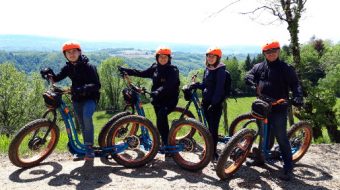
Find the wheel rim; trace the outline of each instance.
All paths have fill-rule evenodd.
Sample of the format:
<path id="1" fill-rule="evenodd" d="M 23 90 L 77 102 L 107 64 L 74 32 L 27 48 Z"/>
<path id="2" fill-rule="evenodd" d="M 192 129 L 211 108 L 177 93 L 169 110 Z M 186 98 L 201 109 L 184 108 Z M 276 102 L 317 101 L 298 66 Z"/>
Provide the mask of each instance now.
<path id="1" fill-rule="evenodd" d="M 51 128 L 51 129 L 47 137 L 45 142 L 44 143 L 42 138 L 43 138 L 47 131 L 49 127 L 50 126 L 40 126 L 36 128 L 32 128 L 32 130 L 28 131 L 20 141 L 18 145 L 17 152 L 17 157 L 20 161 L 20 162 L 28 164 L 36 161 L 48 155 L 51 150 L 53 149 L 57 139 L 57 133 L 55 129 L 56 128 Z M 33 139 L 34 134 L 37 130 L 37 133 Z"/>
<path id="2" fill-rule="evenodd" d="M 112 146 L 116 145 L 119 146 L 128 146 L 125 150 L 119 153 L 115 154 L 115 156 L 124 161 L 133 163 L 134 162 L 139 162 L 144 159 L 148 157 L 151 153 L 155 146 L 156 141 L 154 137 L 155 136 L 149 128 L 149 126 L 139 122 L 126 122 L 117 127 L 113 133 L 112 142 Z M 149 138 L 142 134 L 142 129 L 146 129 L 145 130 L 149 136 Z"/>
<path id="3" fill-rule="evenodd" d="M 179 163 L 186 166 L 194 166 L 199 164 L 203 162 L 206 158 L 207 154 L 207 150 L 206 149 L 208 145 L 207 138 L 206 140 L 200 131 L 194 124 L 187 123 L 185 124 L 178 125 L 171 135 L 170 140 L 169 142 L 171 146 L 175 146 L 176 145 L 182 148 L 183 148 L 183 150 L 174 154 L 174 156 Z M 189 130 L 191 132 L 193 128 L 195 130 L 194 134 L 190 137 L 186 137 L 182 134 L 187 134 Z"/>
<path id="4" fill-rule="evenodd" d="M 240 167 L 246 158 L 249 152 L 251 144 L 252 144 L 253 136 L 254 135 L 248 134 L 246 135 L 238 141 L 237 146 L 236 146 L 231 150 L 230 154 L 227 159 L 224 171 L 226 174 L 230 174 L 232 173 Z M 228 160 L 230 159 L 231 161 Z"/>
<path id="5" fill-rule="evenodd" d="M 171 112 L 168 116 L 169 119 L 168 119 L 170 123 L 169 122 L 169 126 L 172 126 L 172 122 L 175 120 L 178 120 L 182 114 L 184 110 L 185 109 L 179 108 L 177 108 Z M 182 138 L 192 138 L 192 137 L 195 133 L 195 128 L 192 128 L 192 130 L 188 130 L 187 132 L 182 134 L 181 137 Z M 186 113 L 184 113 L 184 118 L 194 118 L 192 117 Z"/>
<path id="6" fill-rule="evenodd" d="M 258 127 L 257 124 L 256 119 L 249 117 L 250 118 L 245 118 L 239 121 L 236 126 L 232 131 L 230 131 L 231 136 L 235 134 L 242 129 L 246 128 L 251 129 L 252 129 L 257 132 L 258 131 Z"/>
<path id="7" fill-rule="evenodd" d="M 310 144 L 311 140 L 312 137 L 311 132 L 307 127 L 303 127 L 295 131 L 294 132 L 290 137 L 289 140 L 290 141 L 293 155 L 292 158 L 293 161 L 298 159 L 299 158 L 306 152 Z"/>

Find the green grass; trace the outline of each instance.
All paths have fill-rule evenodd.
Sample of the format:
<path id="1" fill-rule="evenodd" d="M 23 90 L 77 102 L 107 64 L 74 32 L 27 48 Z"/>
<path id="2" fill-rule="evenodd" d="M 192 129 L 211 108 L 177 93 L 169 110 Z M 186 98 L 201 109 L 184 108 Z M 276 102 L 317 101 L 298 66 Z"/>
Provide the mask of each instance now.
<path id="1" fill-rule="evenodd" d="M 10 142 L 8 137 L 4 135 L 0 135 L 0 153 L 4 153 L 5 151 L 7 154 L 9 144 Z"/>
<path id="2" fill-rule="evenodd" d="M 97 145 L 98 140 L 98 136 L 100 131 L 102 128 L 113 115 L 114 114 L 106 114 L 105 111 L 98 111 L 97 113 L 96 111 L 93 117 L 94 127 L 94 141 Z M 56 151 L 61 152 L 63 152 L 67 151 L 67 145 L 68 139 L 66 131 L 64 125 L 65 127 L 64 123 L 61 123 L 57 125 L 60 127 L 60 138 L 58 144 L 56 148 Z M 82 135 L 78 134 L 78 135 L 80 142 L 83 142 Z"/>
<path id="3" fill-rule="evenodd" d="M 254 98 L 238 98 L 237 102 L 233 99 L 228 100 L 228 116 L 229 124 L 237 115 L 248 112 L 250 109 L 250 104 Z M 114 114 L 106 114 L 105 111 L 99 111 L 94 114 L 93 120 L 95 127 L 95 143 L 99 142 L 97 138 L 100 131 L 105 124 Z M 67 151 L 67 145 L 68 139 L 64 123 L 59 121 L 58 125 L 60 129 L 60 136 L 58 144 L 55 151 L 59 152 L 63 152 Z M 145 113 L 147 118 L 151 120 L 154 125 L 156 124 L 156 119 L 155 114 L 153 108 L 151 104 L 143 105 Z M 1 136 L 0 143 L 0 153 L 7 153 L 9 144 L 11 139 L 5 136 Z M 188 103 L 183 99 L 181 99 L 177 105 L 183 107 Z M 220 123 L 220 129 L 219 133 L 224 134 L 223 121 L 223 117 Z M 197 117 L 197 114 L 192 103 L 192 105 L 190 108 L 191 112 Z M 81 143 L 82 141 L 82 136 L 78 135 Z M 169 118 L 169 122 L 170 121 L 177 118 Z M 177 115 L 172 117 L 178 117 Z"/>
<path id="4" fill-rule="evenodd" d="M 236 118 L 238 115 L 249 112 L 250 111 L 250 107 L 252 102 L 255 98 L 251 97 L 245 97 L 245 98 L 231 99 L 227 101 L 228 107 L 228 124 L 229 126 L 232 121 L 232 120 Z M 155 114 L 153 108 L 151 104 L 144 104 L 143 107 L 145 111 L 146 117 L 152 121 L 155 126 L 156 123 L 156 119 Z M 224 134 L 224 122 L 223 115 L 220 122 L 219 133 L 220 134 Z M 177 106 L 181 107 L 185 107 L 187 103 L 184 99 L 180 99 L 180 100 Z M 195 116 L 197 119 L 197 113 L 195 109 L 193 103 L 192 105 L 191 103 L 190 110 Z M 177 118 L 178 116 L 174 115 L 175 118 L 171 117 L 170 115 L 169 120 L 170 121 Z"/>
<path id="5" fill-rule="evenodd" d="M 251 97 L 246 97 L 244 98 L 238 98 L 236 102 L 234 99 L 230 99 L 227 101 L 228 105 L 228 125 L 239 115 L 250 111 L 251 102 L 255 99 Z M 95 144 L 98 140 L 97 138 L 100 131 L 107 121 L 111 118 L 113 114 L 106 114 L 105 111 L 99 111 L 95 113 L 93 118 L 95 127 Z M 63 152 L 67 151 L 67 144 L 68 140 L 65 128 L 63 122 L 58 123 L 60 130 L 60 138 L 56 150 L 58 152 Z M 143 105 L 145 112 L 147 118 L 151 120 L 154 125 L 156 124 L 156 119 L 155 114 L 153 108 L 151 104 Z M 4 136 L 0 136 L 0 153 L 7 153 L 9 144 L 11 139 Z M 326 130 L 323 130 L 323 134 L 324 138 L 315 140 L 316 143 L 329 143 L 329 139 Z M 223 126 L 224 122 L 222 116 L 220 123 L 219 134 L 224 134 L 225 131 Z M 180 99 L 178 106 L 184 107 L 187 103 L 184 99 Z M 196 111 L 193 105 L 190 108 L 191 112 L 197 117 Z M 337 105 L 340 106 L 340 100 L 338 97 L 337 101 Z M 81 143 L 83 138 L 79 135 Z M 170 121 L 176 118 L 169 118 Z M 178 116 L 173 116 L 176 117 Z"/>

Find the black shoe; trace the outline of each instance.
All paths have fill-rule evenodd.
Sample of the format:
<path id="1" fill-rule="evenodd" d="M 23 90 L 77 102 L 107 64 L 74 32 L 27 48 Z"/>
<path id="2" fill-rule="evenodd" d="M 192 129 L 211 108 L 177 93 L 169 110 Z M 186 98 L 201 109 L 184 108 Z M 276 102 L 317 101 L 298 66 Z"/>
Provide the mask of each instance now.
<path id="1" fill-rule="evenodd" d="M 247 167 L 248 166 L 263 166 L 264 165 L 264 161 L 260 159 L 256 158 L 248 160 L 246 162 Z"/>
<path id="2" fill-rule="evenodd" d="M 165 153 L 165 161 L 167 161 L 172 160 L 173 154 L 169 153 Z"/>
<path id="3" fill-rule="evenodd" d="M 213 156 L 212 161 L 213 163 L 217 163 L 219 158 L 219 156 L 216 152 Z"/>
<path id="4" fill-rule="evenodd" d="M 287 171 L 289 172 L 285 171 L 283 172 L 279 175 L 279 179 L 286 181 L 290 181 L 293 177 L 294 175 L 292 171 Z"/>

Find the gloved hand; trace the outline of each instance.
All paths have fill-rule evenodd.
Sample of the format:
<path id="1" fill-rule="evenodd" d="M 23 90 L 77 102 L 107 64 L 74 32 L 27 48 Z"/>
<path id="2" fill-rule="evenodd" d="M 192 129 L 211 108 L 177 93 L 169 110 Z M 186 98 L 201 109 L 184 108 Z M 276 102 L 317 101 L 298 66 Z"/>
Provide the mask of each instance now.
<path id="1" fill-rule="evenodd" d="M 304 97 L 294 97 L 293 100 L 292 104 L 297 107 L 302 107 L 304 103 L 303 98 Z"/>
<path id="2" fill-rule="evenodd" d="M 200 83 L 198 82 L 194 82 L 196 83 L 192 83 L 189 87 L 189 89 L 197 89 L 199 87 Z"/>
<path id="3" fill-rule="evenodd" d="M 118 70 L 120 73 L 120 74 L 122 77 L 127 74 L 127 70 L 129 69 L 119 66 L 118 65 Z"/>
<path id="4" fill-rule="evenodd" d="M 155 90 L 157 91 L 152 91 L 150 94 L 151 97 L 154 98 L 158 97 L 159 95 L 159 91 Z"/>
<path id="5" fill-rule="evenodd" d="M 252 78 L 248 78 L 248 76 L 245 80 L 246 85 L 251 86 L 256 86 L 256 84 L 253 80 Z"/>
<path id="6" fill-rule="evenodd" d="M 43 79 L 47 79 L 46 80 L 53 76 L 55 76 L 55 75 L 52 69 L 50 68 L 44 68 L 42 69 L 41 69 L 40 73 Z"/>

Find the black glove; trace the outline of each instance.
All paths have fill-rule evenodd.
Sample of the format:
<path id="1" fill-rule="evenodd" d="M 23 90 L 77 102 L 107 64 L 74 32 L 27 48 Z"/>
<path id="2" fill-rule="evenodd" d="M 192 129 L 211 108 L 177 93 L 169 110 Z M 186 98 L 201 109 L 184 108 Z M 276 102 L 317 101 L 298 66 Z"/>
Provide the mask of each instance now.
<path id="1" fill-rule="evenodd" d="M 40 73 L 42 77 L 42 78 L 47 80 L 50 78 L 48 77 L 54 76 L 55 76 L 55 75 L 52 69 L 50 68 L 43 68 L 45 69 L 41 69 Z"/>
<path id="2" fill-rule="evenodd" d="M 303 98 L 304 97 L 294 97 L 293 100 L 292 104 L 297 107 L 302 107 L 304 103 Z"/>
<path id="3" fill-rule="evenodd" d="M 245 81 L 246 85 L 251 86 L 253 89 L 254 85 L 256 89 L 256 83 L 251 79 L 250 78 L 246 78 Z"/>
<path id="4" fill-rule="evenodd" d="M 122 77 L 127 74 L 127 70 L 129 70 L 123 67 L 119 66 L 118 65 L 118 70 L 120 73 L 120 74 Z"/>
<path id="5" fill-rule="evenodd" d="M 155 90 L 157 91 L 152 91 L 150 94 L 151 97 L 154 98 L 158 97 L 159 95 L 159 91 Z"/>
<path id="6" fill-rule="evenodd" d="M 199 87 L 200 83 L 198 82 L 194 83 L 189 86 L 189 89 L 197 89 Z"/>

